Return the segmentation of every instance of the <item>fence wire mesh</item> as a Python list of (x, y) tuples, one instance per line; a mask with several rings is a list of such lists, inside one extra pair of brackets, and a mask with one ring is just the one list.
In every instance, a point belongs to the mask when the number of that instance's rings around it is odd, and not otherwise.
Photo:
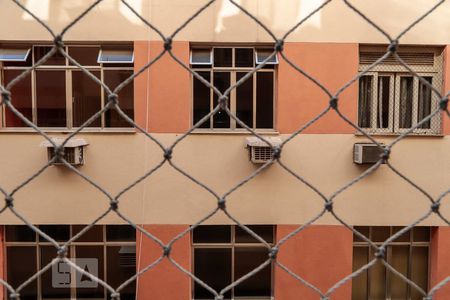
[[(148, 27), (159, 35), (164, 44), (164, 49), (152, 60), (116, 87), (112, 89), (74, 59), (64, 49), (64, 35), (96, 7), (102, 0), (95, 1), (64, 28), (60, 32), (56, 32), (18, 0), (11, 0), (47, 30), (53, 40), (53, 47), (48, 53), (4, 86), (0, 86), (2, 99), (0, 104), (9, 110), (37, 133), (54, 146), (55, 154), (45, 165), (12, 190), (7, 190), (0, 186), (0, 192), (4, 195), (5, 204), (0, 213), (9, 210), (27, 226), (57, 249), (55, 258), (19, 286), (12, 286), (5, 280), (0, 280), (7, 290), (11, 299), (19, 299), (21, 291), (58, 262), (64, 262), (105, 288), (112, 299), (120, 299), (120, 293), (128, 285), (144, 273), (160, 264), (163, 260), (167, 260), (182, 272), (211, 293), (211, 298), (223, 300), (226, 293), (270, 264), (292, 276), (299, 284), (304, 285), (316, 293), (319, 299), (329, 299), (338, 288), (375, 265), (378, 261), (426, 299), (432, 299), (436, 292), (450, 281), (450, 275), (427, 290), (423, 289), (389, 264), (386, 258), (386, 249), (392, 242), (427, 218), (434, 214), (450, 226), (450, 221), (440, 213), (440, 206), (444, 198), (450, 193), (450, 189), (445, 190), (439, 197), (433, 197), (405, 174), (392, 165), (389, 158), (396, 145), (406, 137), (421, 128), (427, 128), (434, 117), (450, 118), (448, 103), (450, 91), (443, 92), (425, 78), (399, 54), (400, 39), (414, 27), (438, 9), (445, 1), (430, 2), (430, 8), (413, 22), (405, 27), (398, 36), (391, 36), (349, 0), (342, 0), (347, 8), (359, 16), (385, 37), (388, 47), (376, 60), (358, 73), (334, 94), (326, 86), (295, 63), (283, 51), (284, 41), (310, 18), (329, 4), (332, 0), (325, 1), (279, 38), (261, 21), (237, 2), (229, 0), (230, 3), (255, 22), (273, 39), (274, 46), (272, 54), (265, 60), (223, 92), (218, 89), (178, 58), (172, 50), (172, 41), (195, 19), (212, 5), (216, 0), (208, 1), (186, 20), (170, 35), (165, 35), (155, 26), (143, 17), (125, 0), (120, 1)], [(232, 113), (227, 104), (231, 92), (241, 85), (266, 64), (276, 54), (283, 60), (328, 95), (329, 101), (328, 107), (284, 140), (280, 146), (274, 146), (254, 129), (249, 127)], [(213, 89), (218, 98), (217, 106), (187, 131), (176, 139), (169, 147), (165, 147), (156, 137), (133, 121), (121, 108), (119, 92), (164, 56), (169, 56), (189, 73), (209, 88)], [(13, 104), (14, 100), (11, 95), (12, 88), (57, 52), (62, 55), (97, 84), (102, 87), (107, 95), (107, 101), (104, 107), (66, 137), (62, 144), (56, 144), (47, 133), (23, 115)], [(64, 147), (67, 142), (109, 110), (115, 110), (123, 119), (160, 147), (161, 160), (156, 166), (114, 196), (99, 184), (64, 159)], [(411, 76), (430, 91), (437, 100), (437, 106), (427, 111), (422, 109), (422, 118), (412, 126), (402, 131), (387, 146), (380, 143), (367, 131), (341, 113), (339, 106), (341, 94), (351, 85), (368, 75), (375, 69), (389, 59), (393, 59)], [(338, 189), (330, 195), (324, 195), (318, 186), (313, 185), (283, 162), (283, 152), (284, 146), (320, 119), (334, 111), (344, 121), (380, 148), (382, 154), (377, 162), (361, 174)], [(172, 159), (176, 154), (176, 146), (219, 111), (224, 112), (249, 133), (273, 148), (273, 157), (250, 175), (222, 195), (175, 164)], [(318, 214), (273, 245), (268, 244), (265, 240), (233, 216), (227, 209), (227, 199), (234, 192), (273, 164), (278, 164), (298, 180), (307, 186), (323, 200), (323, 209)], [(41, 230), (37, 225), (33, 224), (19, 211), (14, 207), (15, 195), (57, 161), (59, 161), (103, 194), (111, 206), (83, 229), (67, 241), (61, 243)], [(194, 229), (219, 212), (223, 212), (231, 221), (256, 239), (267, 248), (267, 261), (221, 290), (215, 290), (207, 284), (205, 278), (199, 278), (176, 261), (171, 255), (171, 250), (174, 244), (183, 237), (191, 233)], [(156, 236), (134, 222), (120, 211), (120, 200), (122, 195), (153, 174), (166, 164), (208, 192), (217, 202), (217, 206), (197, 222), (165, 244)], [(354, 228), (339, 216), (332, 208), (336, 197), (364, 178), (375, 172), (383, 164), (429, 200), (430, 206), (418, 219), (391, 236), (382, 243), (375, 243)], [(374, 254), (370, 262), (338, 281), (326, 291), (320, 289), (277, 260), (277, 256), (287, 241), (308, 227), (325, 214), (330, 214), (341, 224), (352, 231), (354, 235), (371, 246)], [(100, 278), (85, 271), (67, 257), (69, 246), (110, 213), (114, 213), (161, 248), (161, 255), (150, 264), (140, 270), (133, 276), (118, 286), (112, 286)]]

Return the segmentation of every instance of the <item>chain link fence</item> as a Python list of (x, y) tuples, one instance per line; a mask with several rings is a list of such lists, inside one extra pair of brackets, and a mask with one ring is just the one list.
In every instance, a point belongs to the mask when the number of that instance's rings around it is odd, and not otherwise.
[[(74, 59), (65, 50), (64, 35), (96, 7), (102, 0), (95, 1), (60, 32), (56, 32), (18, 0), (11, 0), (47, 30), (53, 39), (53, 47), (47, 54), (12, 80), (5, 86), (1, 86), (1, 106), (6, 108), (54, 146), (55, 154), (44, 166), (12, 190), (6, 190), (0, 186), (0, 191), (4, 196), (5, 204), (0, 213), (8, 210), (46, 241), (50, 242), (57, 250), (57, 254), (51, 262), (19, 286), (11, 286), (6, 280), (0, 280), (12, 299), (19, 299), (22, 290), (58, 262), (64, 262), (105, 288), (113, 299), (119, 299), (122, 290), (141, 275), (166, 260), (173, 264), (179, 271), (184, 273), (211, 293), (211, 298), (222, 299), (226, 293), (270, 264), (291, 275), (298, 283), (306, 286), (317, 293), (319, 299), (329, 299), (338, 288), (370, 268), (379, 261), (389, 270), (422, 295), (424, 299), (432, 299), (436, 292), (450, 281), (450, 276), (433, 286), (428, 291), (424, 290), (389, 264), (386, 258), (386, 249), (395, 240), (431, 215), (436, 215), (450, 226), (449, 220), (441, 214), (439, 208), (444, 198), (450, 193), (450, 188), (435, 198), (390, 163), (390, 156), (396, 145), (406, 137), (422, 129), (431, 129), (433, 133), (434, 120), (441, 117), (450, 118), (448, 106), (450, 91), (443, 93), (441, 88), (432, 83), (429, 77), (425, 76), (414, 66), (410, 65), (399, 49), (401, 38), (424, 19), (428, 17), (443, 4), (444, 0), (430, 3), (430, 9), (426, 11), (412, 23), (405, 27), (398, 36), (392, 36), (372, 20), (349, 1), (343, 0), (348, 9), (358, 15), (385, 37), (388, 47), (365, 61), (367, 65), (349, 81), (334, 93), (290, 59), (283, 51), (284, 41), (310, 18), (329, 4), (331, 0), (325, 1), (279, 38), (262, 22), (249, 11), (233, 0), (228, 1), (255, 22), (273, 39), (274, 46), (272, 54), (265, 60), (223, 92), (215, 87), (187, 65), (172, 52), (172, 41), (198, 16), (212, 5), (216, 0), (208, 1), (186, 20), (171, 35), (165, 35), (155, 26), (143, 17), (125, 0), (120, 1), (147, 26), (159, 35), (164, 44), (164, 49), (153, 59), (114, 89), (112, 89)], [(274, 146), (254, 129), (249, 127), (232, 113), (227, 104), (231, 92), (246, 81), (276, 54), (284, 61), (326, 93), (329, 99), (328, 107), (284, 140), (280, 146)], [(219, 99), (215, 108), (183, 134), (178, 137), (169, 147), (165, 147), (157, 138), (134, 122), (122, 109), (118, 93), (163, 56), (169, 56), (204, 85), (212, 89)], [(55, 144), (48, 134), (24, 116), (13, 104), (11, 89), (37, 67), (45, 63), (57, 51), (104, 89), (108, 99), (103, 108), (67, 136), (62, 144)], [(120, 117), (160, 147), (161, 160), (157, 165), (114, 196), (85, 174), (64, 160), (64, 147), (68, 141), (99, 118), (109, 110), (116, 110)], [(283, 150), (285, 145), (325, 115), (334, 112), (358, 132), (380, 148), (382, 154), (377, 162), (355, 178), (330, 195), (322, 193), (320, 187), (310, 183), (301, 175), (293, 171), (283, 161)], [(273, 149), (273, 158), (258, 168), (250, 175), (223, 194), (219, 193), (177, 166), (172, 160), (176, 153), (176, 146), (219, 111), (224, 112), (240, 126)], [(234, 217), (227, 209), (227, 199), (232, 193), (273, 164), (278, 164), (323, 199), (323, 208), (321, 212), (273, 245), (268, 244), (265, 240)], [(60, 243), (33, 224), (14, 207), (15, 195), (50, 166), (58, 160), (103, 194), (110, 201), (110, 208), (66, 242)], [(257, 268), (233, 282), (222, 290), (215, 290), (206, 284), (203, 278), (198, 278), (189, 270), (180, 265), (171, 255), (172, 246), (184, 236), (188, 235), (198, 226), (219, 212), (223, 212), (231, 221), (256, 239), (267, 248), (267, 260)], [(169, 165), (175, 170), (208, 192), (217, 202), (217, 207), (166, 244), (122, 213), (120, 209), (121, 196), (140, 182), (149, 177), (164, 165)], [(375, 243), (343, 220), (333, 209), (333, 203), (337, 196), (377, 170), (383, 164), (429, 200), (430, 206), (417, 220), (391, 236), (382, 243)], [(327, 290), (321, 290), (289, 269), (289, 267), (277, 261), (277, 255), (288, 240), (310, 226), (324, 214), (330, 214), (341, 224), (351, 230), (353, 234), (373, 248), (374, 255), (368, 263), (339, 281)], [(67, 257), (69, 246), (109, 213), (114, 213), (137, 230), (161, 247), (161, 256), (119, 286), (113, 286), (84, 270)], [(402, 119), (403, 129), (388, 145), (380, 144), (374, 137), (370, 128), (389, 128), (390, 117), (384, 117), (382, 113), (359, 116), (359, 124), (354, 123), (341, 113), (339, 106), (341, 94), (351, 85), (360, 82), (360, 90), (371, 85), (371, 73), (378, 68), (389, 65), (390, 60), (401, 66), (401, 72), (410, 75), (399, 85), (406, 86), (415, 80), (422, 94), (428, 94), (436, 100), (436, 107), (416, 106), (421, 116), (414, 122), (408, 119)], [(389, 80), (394, 80), (396, 70), (387, 70), (389, 75), (378, 81), (378, 86), (389, 88)], [(360, 95), (360, 105), (366, 105), (364, 97)], [(378, 106), (382, 112), (383, 99)]]

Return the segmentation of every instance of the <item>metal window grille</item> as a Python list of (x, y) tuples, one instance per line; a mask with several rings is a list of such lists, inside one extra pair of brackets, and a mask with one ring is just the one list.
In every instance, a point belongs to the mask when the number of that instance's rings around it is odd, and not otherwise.
[[(91, 278), (107, 290), (110, 297), (117, 300), (125, 288), (145, 272), (166, 260), (197, 283), (209, 291), (214, 299), (223, 299), (225, 294), (259, 271), (264, 265), (272, 264), (281, 272), (286, 272), (301, 285), (307, 286), (321, 299), (330, 299), (339, 287), (370, 269), (377, 263), (381, 263), (391, 270), (395, 270), (387, 258), (386, 250), (392, 242), (424, 220), (433, 215), (450, 225), (448, 218), (440, 213), (439, 208), (444, 198), (450, 194), (449, 186), (442, 186), (442, 194), (431, 196), (408, 176), (395, 168), (390, 161), (390, 153), (395, 152), (397, 144), (408, 136), (419, 133), (431, 122), (442, 117), (448, 121), (450, 114), (448, 107), (450, 91), (444, 91), (437, 85), (427, 79), (428, 73), (439, 73), (424, 66), (415, 64), (415, 59), (403, 55), (399, 47), (402, 37), (441, 7), (445, 0), (430, 2), (429, 9), (418, 14), (416, 19), (409, 24), (404, 24), (403, 30), (393, 37), (349, 0), (342, 0), (349, 11), (360, 17), (384, 37), (387, 47), (373, 58), (366, 55), (363, 62), (370, 63), (335, 93), (296, 63), (283, 50), (283, 44), (293, 31), (303, 26), (307, 20), (327, 6), (332, 0), (325, 0), (284, 34), (278, 36), (264, 23), (234, 0), (228, 0), (236, 9), (259, 25), (260, 29), (268, 34), (274, 40), (273, 55), (278, 55), (281, 62), (288, 64), (324, 91), (328, 95), (329, 103), (321, 113), (299, 128), (279, 146), (273, 148), (273, 158), (258, 168), (249, 176), (232, 187), (222, 195), (205, 185), (188, 172), (181, 170), (172, 159), (177, 153), (177, 144), (219, 112), (226, 113), (234, 122), (269, 146), (270, 142), (244, 123), (229, 109), (227, 102), (229, 94), (267, 64), (269, 58), (253, 68), (244, 76), (224, 91), (220, 91), (178, 58), (172, 49), (172, 40), (205, 10), (209, 9), (215, 0), (206, 1), (189, 19), (180, 22), (180, 26), (171, 34), (166, 35), (142, 16), (125, 0), (121, 2), (147, 26), (156, 32), (164, 43), (164, 48), (154, 60), (135, 72), (114, 88), (97, 79), (90, 69), (78, 63), (64, 45), (65, 34), (103, 1), (99, 0), (92, 2), (61, 31), (57, 31), (40, 19), (19, 0), (11, 0), (52, 36), (53, 42), (51, 49), (31, 66), (26, 66), (7, 84), (0, 85), (1, 97), (0, 105), (10, 110), (14, 115), (53, 145), (56, 150), (60, 150), (68, 140), (109, 111), (116, 111), (120, 117), (159, 146), (161, 158), (160, 164), (124, 189), (120, 194), (113, 195), (57, 154), (50, 161), (15, 188), (10, 190), (0, 185), (0, 193), (4, 195), (5, 205), (1, 213), (7, 210), (16, 216), (29, 228), (55, 248), (55, 259), (20, 284), (10, 284), (7, 279), (0, 281), (11, 298), (18, 299), (25, 289), (44, 273), (46, 269), (59, 262), (65, 262), (78, 272)], [(138, 76), (163, 56), (170, 57), (204, 85), (212, 89), (218, 100), (213, 109), (205, 116), (199, 120), (184, 134), (179, 136), (173, 144), (165, 146), (153, 135), (134, 122), (121, 107), (120, 92)], [(57, 53), (62, 56), (105, 90), (104, 106), (76, 129), (67, 136), (64, 143), (56, 145), (45, 131), (32, 119), (24, 115), (14, 105), (10, 90)], [(315, 186), (283, 163), (284, 146), (326, 115), (335, 113), (362, 135), (379, 146), (383, 153), (379, 161), (329, 195), (322, 194), (320, 186)], [(233, 216), (227, 209), (228, 196), (272, 165), (277, 164), (309, 187), (323, 199), (323, 208), (318, 214), (286, 236), (281, 238), (272, 246)], [(111, 205), (105, 212), (80, 231), (70, 241), (60, 242), (36, 225), (29, 222), (21, 210), (14, 207), (16, 194), (57, 160), (105, 195)], [(267, 251), (268, 257), (264, 264), (234, 281), (222, 290), (214, 290), (189, 270), (182, 267), (169, 253), (175, 241), (186, 235), (220, 210), (235, 224), (257, 239)], [(217, 207), (176, 237), (166, 243), (125, 216), (120, 209), (120, 196), (140, 181), (150, 176), (163, 165), (169, 165), (181, 174), (210, 193), (217, 202)], [(370, 239), (339, 217), (339, 213), (332, 208), (337, 196), (379, 169), (383, 161), (399, 177), (430, 201), (429, 207), (415, 220), (380, 243), (375, 244)], [(374, 250), (368, 262), (338, 281), (326, 290), (322, 290), (295, 273), (277, 259), (277, 254), (282, 251), (286, 242), (326, 214), (330, 215), (360, 238), (371, 245)], [(120, 285), (112, 285), (88, 273), (68, 259), (67, 250), (76, 240), (81, 237), (109, 212), (115, 213), (122, 219), (161, 247), (161, 256)], [(408, 126), (393, 131), (397, 136), (383, 147), (372, 134), (377, 132), (378, 128), (373, 126), (363, 126), (348, 119), (340, 110), (340, 96), (351, 85), (372, 75), (372, 91), (379, 89), (374, 83), (381, 72), (387, 72), (385, 76), (396, 82), (396, 87), (410, 85), (417, 86), (411, 90), (418, 94), (420, 84), (430, 90), (435, 103), (424, 112), (419, 120), (403, 120)], [(426, 299), (433, 299), (434, 294), (450, 282), (450, 275), (433, 286), (423, 289), (401, 273), (397, 277)], [(375, 114), (370, 114), (369, 123), (373, 124)], [(397, 63), (399, 69), (392, 69), (394, 59)], [(422, 60), (429, 62), (430, 58), (421, 56)], [(403, 82), (400, 73), (407, 77)]]

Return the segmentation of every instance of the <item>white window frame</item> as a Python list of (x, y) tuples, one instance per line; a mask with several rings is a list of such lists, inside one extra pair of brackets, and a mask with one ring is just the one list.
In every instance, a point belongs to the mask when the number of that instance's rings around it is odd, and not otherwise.
[[(237, 225), (227, 225), (231, 227), (231, 237), (230, 242), (226, 243), (225, 242), (217, 243), (193, 243), (193, 231), (191, 231), (191, 249), (192, 273), (195, 277), (195, 268), (194, 270), (195, 262), (195, 249), (231, 249), (232, 254), (231, 261), (231, 277), (232, 282), (238, 279), (234, 277), (235, 263), (235, 257), (234, 253), (236, 248), (266, 248), (265, 245), (259, 242), (251, 243), (236, 243), (236, 229)], [(274, 300), (275, 282), (274, 284), (275, 276), (275, 264), (271, 263), (271, 296), (261, 296), (239, 297), (234, 297), (234, 287), (229, 291), (231, 294), (231, 300), (243, 300), (247, 299), (270, 300)], [(193, 300), (207, 300), (200, 298), (194, 298), (195, 282), (194, 280), (191, 280), (191, 291)], [(271, 246), (276, 245), (276, 225), (272, 225), (273, 227), (273, 239), (272, 243), (267, 243)]]
[[(217, 46), (211, 46), (212, 63), (207, 65), (211, 66), (208, 68), (200, 64), (191, 64), (191, 70), (198, 72), (210, 72), (210, 81), (213, 86), (214, 84), (214, 72), (230, 72), (230, 87), (236, 84), (237, 73), (244, 72), (251, 72), (257, 66), (256, 61), (256, 49), (265, 49), (259, 45), (259, 47), (242, 45), (219, 45)], [(275, 132), (276, 124), (276, 115), (277, 71), (275, 67), (272, 69), (266, 69), (262, 68), (253, 74), (253, 101), (252, 99), (253, 111), (252, 126), (248, 126), (256, 131), (265, 132)], [(272, 109), (273, 113), (272, 118), (272, 128), (256, 128), (256, 101), (257, 79), (258, 73), (269, 72), (273, 73), (273, 105)], [(214, 58), (213, 53), (215, 48), (232, 48), (232, 67), (218, 67), (214, 66)], [(235, 67), (235, 49), (241, 49), (243, 48), (254, 49), (253, 67)], [(230, 118), (230, 128), (214, 128), (214, 116), (209, 119), (210, 125), (208, 128), (200, 128), (196, 129), (196, 132), (239, 132), (239, 131), (246, 132), (246, 128), (238, 128), (237, 123), (234, 119)], [(236, 89), (233, 89), (229, 95), (229, 107), (231, 112), (236, 116)], [(195, 78), (191, 74), (191, 97), (192, 101), (191, 118), (191, 124), (194, 125), (194, 91), (193, 87)], [(210, 113), (214, 108), (214, 92), (211, 88), (210, 93)], [(192, 55), (192, 50), (199, 49), (206, 49), (206, 46), (191, 47), (191, 57)], [(275, 64), (271, 64), (267, 63), (267, 65), (277, 65)], [(270, 50), (272, 48), (266, 48)]]
[[(51, 132), (62, 132), (75, 130), (80, 127), (73, 127), (73, 120), (72, 72), (83, 72), (76, 66), (71, 64), (69, 60), (65, 58), (65, 65), (48, 65), (46, 64), (35, 67), (31, 72), (31, 87), (32, 117), (31, 122), (37, 125), (37, 106), (36, 83), (36, 72), (40, 70), (55, 71), (65, 71), (66, 87), (66, 127), (41, 127), (44, 131)], [(98, 65), (84, 66), (89, 72), (100, 72), (100, 76), (98, 79), (104, 82), (104, 75), (105, 71), (134, 71), (134, 67), (114, 66), (104, 67), (112, 62), (108, 62), (104, 64), (102, 62)], [(133, 127), (106, 127), (106, 118), (104, 113), (100, 117), (101, 123), (100, 127), (89, 127), (83, 128), (83, 131), (114, 131), (125, 132), (134, 131)], [(6, 130), (17, 131), (35, 131), (28, 127), (10, 127), (6, 126), (6, 108), (4, 105), (1, 114), (1, 123), (0, 129), (4, 131)], [(4, 77), (3, 71), (14, 70), (25, 71), (30, 66), (3, 66), (0, 61), (0, 79), (3, 84)], [(101, 49), (100, 45), (69, 44), (65, 46), (64, 51), (70, 54), (70, 47), (93, 47), (98, 48), (100, 53)], [(101, 109), (105, 105), (107, 97), (103, 88), (99, 84), (101, 99)], [(31, 52), (31, 48), (42, 47), (54, 47), (50, 44), (35, 44), (30, 47), (29, 51)], [(31, 53), (32, 57), (33, 66), (37, 61), (34, 53)], [(119, 62), (126, 65), (129, 62)], [(133, 52), (133, 62), (134, 60), (134, 50)]]
[[(411, 74), (406, 68), (399, 64), (385, 64), (381, 63), (363, 75), (372, 76), (372, 108), (370, 120), (371, 126), (363, 129), (370, 134), (380, 134), (395, 135), (407, 132), (410, 128), (399, 128), (400, 114), (400, 77), (413, 77), (413, 91), (412, 126), (417, 125), (418, 113), (418, 101), (419, 79)], [(401, 51), (408, 52), (434, 52), (434, 66), (423, 66), (409, 65), (409, 67), (421, 77), (432, 77), (432, 86), (440, 92), (442, 88), (442, 55), (441, 50), (432, 48), (426, 49), (413, 47), (409, 48), (408, 47)], [(378, 78), (382, 76), (390, 76), (390, 95), (389, 124), (388, 128), (381, 128), (377, 126), (378, 98)], [(441, 125), (441, 115), (437, 113), (430, 121), (430, 128), (417, 128), (413, 130), (412, 134), (423, 135), (440, 135), (442, 130)], [(362, 46), (363, 51), (378, 51), (381, 58), (386, 52), (385, 47), (371, 46)], [(439, 104), (439, 98), (432, 90), (431, 97), (431, 112), (437, 109)], [(367, 64), (359, 64), (359, 71), (363, 72), (370, 66)], [(359, 102), (358, 100), (358, 112), (360, 111)]]
[[(94, 225), (102, 227), (102, 237), (100, 241), (78, 241), (76, 240), (69, 245), (68, 248), (71, 258), (76, 258), (76, 246), (99, 246), (103, 247), (103, 272), (104, 278), (106, 278), (107, 270), (107, 260), (106, 251), (108, 246), (135, 247), (136, 251), (136, 257), (137, 259), (137, 241), (111, 241), (106, 239), (107, 225)], [(7, 252), (7, 247), (34, 247), (36, 252), (36, 263), (37, 271), (44, 267), (41, 262), (41, 249), (46, 246), (50, 247), (55, 245), (47, 241), (41, 241), (39, 234), (35, 233), (35, 241), (6, 241), (6, 237), (3, 242), (4, 264), (5, 271), (6, 273), (8, 261)], [(42, 298), (42, 279), (40, 275), (36, 280), (37, 288), (37, 300), (44, 300), (48, 298)], [(76, 296), (76, 290), (75, 281), (71, 281), (70, 288), (71, 299), (74, 300), (78, 299)], [(57, 225), (69, 226), (69, 233), (71, 239), (75, 234), (73, 229), (75, 225), (61, 224)], [(108, 290), (104, 287), (104, 300), (110, 299)], [(76, 279), (76, 271), (71, 268), (71, 277)], [(5, 294), (6, 296), (7, 291), (4, 287)], [(5, 225), (8, 226), (17, 226), (15, 225)], [(22, 227), (26, 225), (18, 225)], [(136, 264), (138, 263), (136, 258)]]

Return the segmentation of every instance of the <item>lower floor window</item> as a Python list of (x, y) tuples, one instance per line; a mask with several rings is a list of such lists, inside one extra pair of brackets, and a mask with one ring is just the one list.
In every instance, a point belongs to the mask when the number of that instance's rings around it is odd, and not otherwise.
[[(118, 288), (125, 281), (136, 274), (136, 264), (135, 231), (133, 227), (126, 225), (95, 225), (72, 243), (68, 248), (68, 257), (81, 268), (106, 282), (114, 288)], [(28, 227), (20, 225), (5, 226), (6, 236), (6, 280), (14, 288), (18, 287), (57, 257), (57, 249), (50, 243), (38, 235)], [(49, 299), (110, 299), (109, 292), (101, 285), (82, 274), (77, 272), (67, 264), (60, 262), (50, 268), (20, 291), (20, 299), (24, 300)], [(40, 225), (40, 229), (58, 242), (63, 242), (68, 240), (86, 227), (86, 225)], [(128, 300), (134, 300), (136, 285), (134, 281), (120, 291), (121, 299)], [(9, 293), (6, 289), (7, 295), (10, 300)]]
[[(212, 225), (210, 226), (200, 226), (193, 230), (193, 271), (194, 275), (216, 291), (219, 292), (232, 283), (261, 265), (269, 259), (267, 247), (238, 226), (220, 225)], [(273, 268), (272, 264), (269, 264), (256, 274), (242, 282), (224, 294), (224, 299), (252, 299), (256, 297), (259, 299), (270, 299), (273, 294), (272, 278)], [(248, 227), (270, 245), (274, 244), (274, 226), (268, 225), (254, 225)], [(195, 281), (194, 283), (193, 292), (193, 299), (213, 299), (213, 294)]]
[[(429, 268), (430, 227), (415, 227), (405, 233), (397, 239), (390, 243), (386, 250), (386, 259), (389, 264), (399, 272), (415, 283), (425, 291), (427, 291), (429, 282), (428, 276)], [(418, 291), (410, 286), (401, 278), (389, 270), (379, 261), (374, 265), (360, 275), (353, 279), (352, 288), (352, 300), (380, 299), (407, 299), (418, 300), (423, 299), (423, 295)], [(353, 258), (353, 272), (359, 269), (374, 259), (375, 250), (365, 241), (354, 235)], [(404, 227), (388, 227), (379, 226), (375, 227), (355, 227), (355, 229), (379, 246), (391, 236), (402, 229)]]

